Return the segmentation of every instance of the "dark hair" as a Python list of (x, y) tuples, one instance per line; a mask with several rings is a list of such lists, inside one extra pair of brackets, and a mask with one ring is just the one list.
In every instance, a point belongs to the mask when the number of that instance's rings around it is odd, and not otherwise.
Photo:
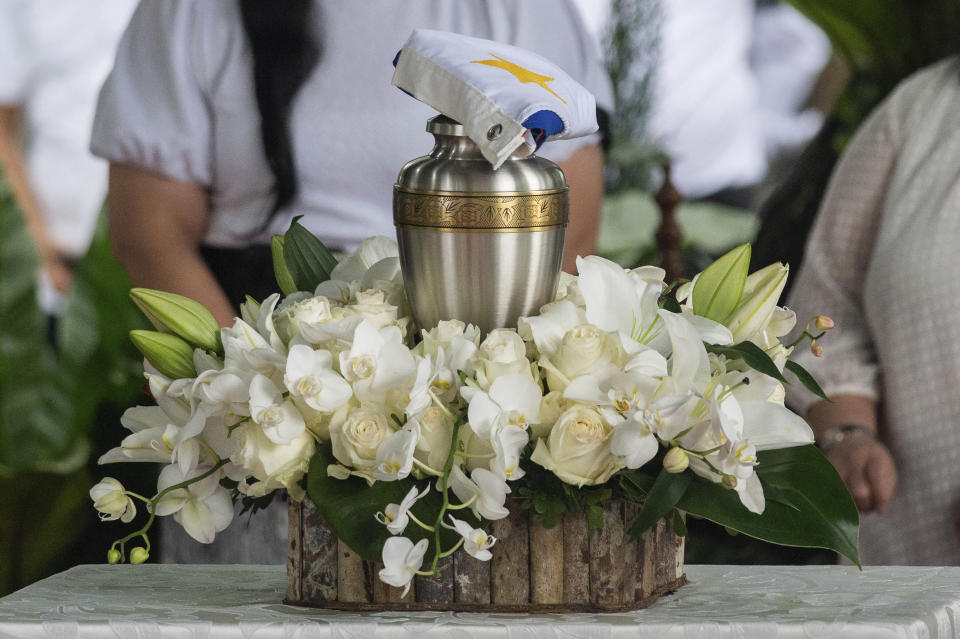
[(262, 226), (266, 227), (278, 211), (292, 201), (298, 190), (289, 122), (292, 101), (320, 58), (320, 47), (312, 31), (315, 22), (312, 15), (315, 8), (312, 0), (285, 0), (281, 3), (269, 0), (238, 0), (243, 24), (252, 52), (256, 100), (261, 119), (261, 135), (265, 156), (274, 180), (274, 200), (270, 214)]

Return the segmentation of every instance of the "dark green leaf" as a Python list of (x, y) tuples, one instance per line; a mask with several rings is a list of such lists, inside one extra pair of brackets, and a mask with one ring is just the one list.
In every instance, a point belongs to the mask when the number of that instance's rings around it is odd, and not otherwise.
[(671, 296), (663, 297), (663, 301), (661, 307), (664, 309), (674, 313), (681, 313), (682, 311), (681, 307), (679, 303), (675, 298)]
[(803, 368), (800, 364), (789, 359), (786, 363), (786, 368), (796, 375), (801, 384), (813, 393), (825, 400), (831, 401), (810, 373)]
[(676, 534), (681, 537), (686, 537), (688, 533), (685, 519), (681, 511), (674, 509), (672, 514), (673, 516), (673, 524)]
[[(662, 469), (647, 491), (647, 496), (642, 505), (641, 510), (630, 530), (630, 539), (635, 540), (660, 519), (668, 515), (681, 499), (687, 490), (692, 478), (692, 474), (688, 472), (680, 473), (669, 473)], [(626, 475), (635, 474), (631, 471), (626, 471)]]
[[(392, 502), (398, 505), (415, 484), (420, 492), (430, 484), (427, 480), (416, 482), (409, 479), (391, 482), (375, 482), (371, 487), (362, 479), (355, 477), (342, 480), (327, 476), (327, 467), (337, 462), (332, 454), (330, 443), (318, 447), (309, 467), (307, 486), (308, 495), (336, 536), (366, 560), (380, 561), (383, 544), (390, 535), (385, 526), (376, 521), (374, 516)], [(432, 487), (428, 495), (418, 501), (411, 510), (421, 521), (432, 525), (442, 505), (442, 495)], [(426, 558), (433, 556), (434, 535), (411, 521), (403, 535), (415, 542), (426, 537), (432, 546)], [(460, 537), (453, 531), (443, 528), (440, 535), (443, 550), (450, 548)], [(467, 521), (476, 528), (481, 525), (468, 509), (452, 511), (455, 517)]]
[(330, 274), (337, 264), (337, 260), (321, 241), (312, 234), (298, 222), (299, 216), (293, 220), (283, 239), (282, 253), (290, 276), (298, 291), (312, 291), (321, 283), (330, 279)]
[[(780, 545), (834, 550), (859, 565), (858, 542), (859, 515), (850, 493), (832, 465), (814, 445), (775, 450), (763, 451), (758, 454), (759, 464), (756, 469), (766, 494), (772, 494), (777, 500), (768, 500), (764, 513), (757, 515), (749, 512), (740, 502), (736, 492), (697, 477), (677, 504), (678, 509), (755, 538)], [(651, 490), (655, 480), (651, 474), (628, 470), (624, 475), (641, 490)]]
[(705, 345), (708, 352), (724, 355), (730, 359), (741, 359), (749, 366), (755, 370), (778, 380), (784, 383), (789, 384), (766, 352), (752, 342), (743, 342), (729, 346), (711, 345)]

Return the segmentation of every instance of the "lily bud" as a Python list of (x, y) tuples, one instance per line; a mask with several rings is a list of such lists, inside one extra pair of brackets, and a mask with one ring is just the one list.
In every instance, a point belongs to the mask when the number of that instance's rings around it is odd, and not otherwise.
[(298, 289), (288, 268), (283, 255), (284, 239), (284, 235), (273, 235), (271, 239), (271, 251), (275, 278), (281, 290), (286, 296), (298, 291)]
[(130, 553), (130, 564), (141, 564), (147, 561), (149, 554), (145, 548), (137, 546), (133, 548)]
[(819, 315), (813, 318), (814, 322), (814, 327), (819, 331), (825, 331), (834, 328), (835, 324), (833, 320), (829, 317), (824, 315)]
[(130, 291), (130, 297), (158, 331), (174, 334), (192, 345), (211, 351), (217, 351), (220, 347), (220, 326), (210, 312), (199, 302), (178, 294), (143, 288), (135, 288)]
[(823, 351), (822, 347), (814, 342), (812, 342), (810, 346), (810, 350), (812, 354), (816, 357), (821, 357)]
[(674, 447), (669, 450), (665, 456), (663, 462), (664, 470), (669, 473), (680, 473), (687, 469), (689, 465), (689, 456), (686, 451), (678, 447)]
[(121, 554), (119, 550), (113, 548), (108, 551), (107, 556), (107, 562), (112, 565), (117, 564), (121, 561)]
[(727, 489), (735, 489), (738, 484), (738, 479), (736, 476), (729, 474), (723, 474), (721, 481), (722, 486)]
[(747, 277), (742, 298), (734, 311), (724, 323), (731, 331), (735, 342), (741, 342), (749, 339), (767, 326), (779, 301), (779, 297), (785, 285), (789, 269), (787, 265), (777, 262), (751, 274)]
[(744, 294), (751, 253), (750, 244), (745, 243), (730, 251), (715, 261), (697, 276), (691, 296), (694, 314), (722, 323), (734, 311)]
[(172, 334), (141, 330), (132, 330), (130, 334), (130, 339), (143, 356), (162, 374), (175, 379), (196, 377), (196, 371), (193, 360), (193, 350), (187, 342)]

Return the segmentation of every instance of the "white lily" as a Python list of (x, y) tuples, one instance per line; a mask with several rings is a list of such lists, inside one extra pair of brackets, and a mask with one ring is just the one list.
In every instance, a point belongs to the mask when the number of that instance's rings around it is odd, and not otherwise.
[[(186, 487), (169, 492), (158, 500), (154, 513), (159, 516), (173, 515), (175, 519), (191, 537), (202, 543), (211, 543), (218, 532), (226, 528), (233, 519), (234, 511), (233, 504), (228, 491), (219, 485), (220, 473), (213, 474)], [(206, 466), (200, 466), (185, 475), (176, 465), (169, 465), (161, 471), (158, 481), (158, 493), (170, 487), (201, 475), (210, 469)]]
[(409, 539), (404, 537), (390, 537), (385, 542), (382, 552), (382, 561), (385, 567), (378, 572), (381, 581), (395, 587), (404, 587), (401, 597), (405, 597), (409, 590), (413, 578), (422, 565), (424, 556), (429, 544), (427, 539), (422, 539), (415, 544)]
[(125, 524), (133, 520), (136, 514), (136, 507), (132, 499), (126, 493), (121, 483), (112, 477), (105, 477), (89, 490), (89, 495), (94, 503), (94, 508), (99, 512), (101, 521), (121, 520)]
[(492, 558), (492, 554), (489, 550), (496, 542), (496, 538), (487, 534), (481, 529), (474, 528), (464, 521), (457, 519), (450, 514), (450, 524), (443, 522), (443, 526), (449, 529), (455, 530), (464, 540), (463, 545), (464, 550), (471, 556), (482, 561), (488, 561)]
[(391, 503), (386, 506), (383, 512), (379, 512), (375, 514), (375, 519), (386, 526), (389, 532), (393, 535), (401, 534), (409, 523), (410, 519), (409, 515), (409, 511), (416, 502), (427, 495), (430, 489), (428, 485), (419, 495), (416, 487), (412, 487), (408, 492), (399, 505)]
[(410, 420), (404, 427), (386, 437), (377, 449), (376, 462), (373, 472), (373, 478), (382, 481), (394, 481), (406, 478), (412, 469), (416, 447), (420, 437), (420, 426), (416, 420)]
[(473, 431), (480, 437), (489, 440), (502, 426), (511, 426), (526, 429), (529, 424), (538, 423), (540, 403), (543, 395), (540, 385), (528, 376), (521, 374), (507, 374), (496, 378), (487, 392), (475, 387), (463, 387), (460, 392), (468, 402), (468, 420)]
[(258, 333), (266, 339), (272, 349), (281, 354), (285, 353), (285, 345), (274, 325), (273, 317), (274, 311), (280, 300), (280, 293), (274, 293), (258, 304), (250, 300), (241, 304), (241, 318), (249, 324), (255, 326)]
[(389, 258), (396, 258), (400, 254), (395, 240), (384, 236), (374, 236), (365, 239), (357, 249), (335, 266), (331, 273), (331, 279), (347, 282), (360, 282), (364, 277), (369, 269), (382, 260)]
[(262, 429), (266, 437), (276, 444), (287, 444), (302, 435), (305, 430), (305, 423), (303, 417), (289, 398), (284, 398), (282, 390), (268, 378), (262, 375), (256, 375), (250, 383), (250, 413), (252, 418)]
[(317, 411), (330, 414), (348, 401), (353, 394), (350, 384), (332, 369), (332, 357), (327, 350), (315, 350), (306, 345), (298, 344), (290, 347), (287, 361), (284, 382), (292, 397), (300, 398), (310, 407)]
[(252, 326), (238, 317), (231, 328), (221, 328), (221, 339), (224, 350), (224, 367), (228, 369), (248, 370), (252, 367), (256, 372), (272, 378), (278, 377), (285, 364), (284, 355), (273, 348), (269, 342)]
[(730, 329), (736, 342), (752, 339), (758, 333), (766, 328), (770, 322), (780, 295), (785, 285), (789, 270), (788, 266), (778, 262), (772, 264), (749, 275), (746, 280), (742, 297), (734, 311), (724, 322)]
[(506, 496), (511, 490), (504, 480), (489, 470), (482, 468), (477, 468), (473, 470), (469, 479), (459, 467), (455, 464), (451, 470), (449, 478), (450, 488), (462, 503), (471, 502), (470, 508), (476, 516), (493, 521), (504, 518), (509, 515), (509, 510), (504, 507)]

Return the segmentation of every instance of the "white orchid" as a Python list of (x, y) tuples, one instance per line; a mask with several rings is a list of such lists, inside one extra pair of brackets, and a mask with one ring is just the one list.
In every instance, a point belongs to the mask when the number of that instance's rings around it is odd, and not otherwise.
[(292, 397), (301, 399), (309, 407), (322, 413), (331, 413), (348, 401), (352, 395), (352, 388), (346, 380), (332, 369), (332, 355), (326, 350), (315, 350), (308, 345), (298, 344), (291, 347), (288, 355), (284, 379), (284, 383)]
[(462, 503), (470, 502), (470, 508), (476, 516), (492, 521), (504, 518), (509, 515), (509, 510), (504, 506), (507, 494), (511, 492), (509, 487), (504, 480), (485, 468), (477, 468), (472, 471), (469, 479), (459, 467), (454, 465), (450, 473), (450, 488)]
[(401, 596), (405, 597), (410, 588), (411, 583), (417, 571), (421, 568), (429, 543), (425, 538), (414, 544), (410, 539), (403, 537), (391, 537), (386, 540), (382, 552), (382, 561), (385, 567), (378, 572), (380, 580), (392, 586), (404, 588)]
[(511, 426), (523, 429), (539, 420), (539, 409), (543, 393), (539, 385), (528, 376), (523, 374), (507, 374), (497, 378), (489, 388), (489, 392), (473, 387), (463, 387), (460, 392), (469, 403), (468, 412), (468, 419), (471, 429), (480, 437), (489, 441), (501, 427)]
[[(191, 537), (202, 543), (212, 543), (216, 534), (226, 528), (232, 520), (234, 513), (233, 504), (228, 491), (219, 485), (220, 473), (214, 473), (183, 488), (172, 490), (160, 498), (155, 507), (155, 514), (159, 516), (173, 515), (175, 519)], [(200, 466), (186, 475), (175, 465), (169, 465), (161, 471), (158, 481), (158, 492), (199, 476), (208, 471), (210, 467)]]
[(635, 469), (639, 468), (655, 457), (659, 449), (659, 441), (648, 426), (644, 423), (633, 418), (629, 418), (616, 426), (610, 445), (611, 452), (615, 455), (622, 456), (626, 467), (630, 469)]
[(128, 523), (133, 520), (136, 514), (136, 507), (131, 497), (129, 497), (121, 483), (113, 477), (105, 477), (90, 489), (89, 494), (94, 503), (94, 507), (100, 514), (100, 519), (104, 521), (119, 520), (124, 523)]
[(382, 481), (394, 481), (406, 478), (410, 473), (413, 465), (414, 455), (420, 436), (420, 426), (416, 420), (411, 420), (404, 427), (385, 438), (377, 449), (376, 458), (376, 464), (373, 470), (373, 478)]
[(463, 546), (465, 551), (471, 556), (482, 561), (488, 561), (492, 558), (492, 554), (489, 550), (496, 542), (496, 538), (487, 534), (481, 529), (474, 528), (464, 521), (457, 519), (451, 515), (449, 516), (450, 524), (443, 522), (442, 526), (456, 531), (463, 539)]
[(490, 442), (495, 455), (490, 464), (490, 469), (501, 478), (508, 481), (518, 480), (524, 476), (525, 472), (520, 466), (520, 455), (529, 440), (527, 429), (508, 424), (500, 427), (492, 436)]
[(362, 400), (366, 398), (380, 400), (382, 393), (402, 383), (415, 372), (415, 362), (410, 350), (404, 345), (401, 330), (394, 326), (378, 329), (366, 319), (357, 326), (349, 352), (340, 353), (340, 369), (345, 378), (354, 385), (354, 390)]
[(256, 372), (272, 378), (278, 377), (285, 364), (285, 356), (272, 347), (270, 342), (252, 326), (244, 320), (237, 318), (232, 327), (221, 329), (221, 339), (224, 350), (224, 367), (229, 369), (246, 370), (252, 369)]
[(297, 438), (304, 433), (305, 425), (303, 417), (289, 398), (284, 398), (284, 392), (268, 378), (262, 375), (256, 375), (250, 383), (250, 413), (252, 418), (262, 429), (266, 437), (276, 444), (285, 444)]
[(375, 514), (376, 520), (385, 525), (388, 531), (393, 535), (399, 535), (404, 531), (410, 520), (409, 511), (416, 502), (426, 496), (430, 490), (429, 486), (419, 493), (414, 485), (408, 492), (400, 504), (388, 504), (383, 511)]

